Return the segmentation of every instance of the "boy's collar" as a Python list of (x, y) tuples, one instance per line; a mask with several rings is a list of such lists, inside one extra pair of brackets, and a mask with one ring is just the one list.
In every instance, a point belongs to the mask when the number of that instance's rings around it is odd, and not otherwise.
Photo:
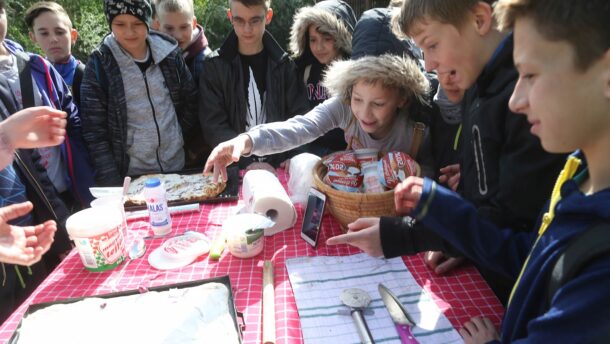
[(505, 47), (512, 39), (513, 33), (511, 32), (505, 37), (504, 37), (500, 43), (494, 51), (491, 57), (484, 67), (483, 73), (487, 72), (493, 65), (496, 60)]

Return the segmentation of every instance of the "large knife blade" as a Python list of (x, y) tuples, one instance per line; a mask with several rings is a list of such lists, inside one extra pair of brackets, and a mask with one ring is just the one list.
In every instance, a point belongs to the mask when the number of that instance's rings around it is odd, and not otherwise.
[(411, 344), (417, 344), (419, 343), (412, 333), (412, 327), (416, 325), (397, 297), (386, 287), (381, 282), (378, 286), (379, 293), (394, 323), (402, 343)]

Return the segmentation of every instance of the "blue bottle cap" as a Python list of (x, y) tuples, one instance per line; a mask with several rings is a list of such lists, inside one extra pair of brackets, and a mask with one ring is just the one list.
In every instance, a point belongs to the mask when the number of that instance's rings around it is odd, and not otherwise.
[(156, 187), (160, 185), (161, 183), (159, 178), (148, 178), (145, 182), (145, 187), (150, 188)]

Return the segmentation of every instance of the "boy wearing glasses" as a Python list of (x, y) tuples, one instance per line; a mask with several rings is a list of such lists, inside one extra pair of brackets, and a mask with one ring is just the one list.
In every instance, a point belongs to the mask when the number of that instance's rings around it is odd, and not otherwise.
[[(273, 14), (269, 0), (229, 0), (228, 18), (233, 28), (223, 45), (204, 60), (200, 81), (199, 114), (205, 139), (213, 147), (238, 135), (259, 124), (283, 120), (308, 111), (309, 107), (303, 83), (301, 82), (295, 65), (286, 53), (265, 28), (271, 21)], [(239, 162), (243, 169), (255, 160), (276, 166), (287, 157), (282, 154), (264, 158), (254, 157)]]

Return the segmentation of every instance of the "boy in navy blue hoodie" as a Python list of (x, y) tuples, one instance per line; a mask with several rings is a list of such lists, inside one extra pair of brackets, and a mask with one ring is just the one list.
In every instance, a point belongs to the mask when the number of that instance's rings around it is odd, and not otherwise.
[[(465, 92), (462, 102), (462, 112), (459, 151), (460, 178), (457, 192), (474, 204), (480, 216), (498, 226), (511, 228), (516, 231), (530, 231), (537, 219), (537, 212), (544, 204), (554, 184), (547, 176), (558, 174), (565, 159), (564, 155), (547, 153), (542, 149), (539, 139), (530, 133), (527, 119), (509, 110), (508, 101), (518, 76), (512, 61), (513, 37), (511, 33), (501, 32), (497, 29), (492, 7), (494, 0), (405, 0), (398, 22), (402, 31), (412, 37), (424, 54), (425, 66), (428, 71), (435, 70), (444, 84), (451, 84)], [(478, 265), (480, 272), (502, 302), (506, 302), (514, 281), (512, 277), (495, 273)], [(423, 242), (432, 251), (442, 251), (451, 257), (460, 253), (441, 242)], [(399, 223), (381, 218), (381, 225), (399, 229)]]
[[(610, 257), (603, 255), (591, 261), (552, 295), (548, 295), (551, 270), (568, 245), (594, 225), (610, 222), (610, 60), (610, 32), (606, 19), (610, 17), (610, 6), (606, 0), (501, 0), (495, 10), (502, 27), (514, 29), (514, 59), (519, 77), (509, 104), (513, 112), (525, 114), (533, 134), (539, 137), (545, 150), (558, 153), (578, 150), (570, 156), (554, 187), (549, 204), (544, 207), (535, 231), (516, 233), (482, 220), (473, 206), (454, 193), (428, 179), (410, 178), (397, 187), (395, 197), (397, 211), (411, 215), (427, 227), (426, 231), (444, 238), (470, 258), (489, 269), (517, 278), (508, 304), (499, 336), (488, 319), (474, 318), (460, 331), (467, 343), (483, 343), (497, 341), (504, 343), (581, 343), (606, 342), (610, 320), (607, 315), (610, 308)], [(371, 227), (330, 241), (334, 243), (348, 243), (362, 248), (372, 255), (383, 254), (384, 240), (383, 229)], [(421, 232), (421, 228), (404, 229)]]

